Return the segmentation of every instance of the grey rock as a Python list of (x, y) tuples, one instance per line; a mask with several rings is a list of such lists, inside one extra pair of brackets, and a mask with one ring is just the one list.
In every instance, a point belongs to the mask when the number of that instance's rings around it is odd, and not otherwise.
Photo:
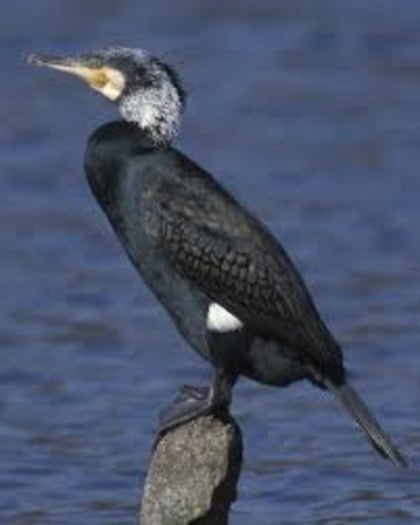
[(229, 414), (201, 417), (173, 430), (162, 437), (154, 450), (145, 483), (140, 519), (140, 525), (224, 525), (228, 523), (228, 514), (231, 503), (236, 499), (236, 487), (240, 472), (242, 460), (242, 436), (239, 427)]

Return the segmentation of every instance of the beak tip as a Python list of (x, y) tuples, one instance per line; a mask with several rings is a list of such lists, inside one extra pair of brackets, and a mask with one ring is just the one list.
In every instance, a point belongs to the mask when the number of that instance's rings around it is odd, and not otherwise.
[(42, 61), (38, 55), (34, 53), (32, 53), (28, 55), (26, 59), (26, 63), (29, 65), (42, 65)]

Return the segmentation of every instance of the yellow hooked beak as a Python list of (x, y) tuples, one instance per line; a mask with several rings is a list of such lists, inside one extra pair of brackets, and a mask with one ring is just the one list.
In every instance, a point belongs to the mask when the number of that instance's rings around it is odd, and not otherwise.
[(74, 75), (82, 79), (93, 89), (103, 94), (104, 96), (113, 101), (120, 97), (124, 89), (126, 82), (124, 74), (119, 70), (107, 66), (97, 67), (92, 67), (83, 63), (83, 59), (71, 58), (63, 58), (51, 55), (35, 54), (31, 54), (28, 58), (28, 63), (38, 66), (46, 67)]

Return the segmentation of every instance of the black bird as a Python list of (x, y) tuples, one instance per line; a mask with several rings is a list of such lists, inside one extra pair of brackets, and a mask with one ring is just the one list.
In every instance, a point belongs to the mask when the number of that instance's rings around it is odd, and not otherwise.
[(264, 225), (244, 208), (208, 173), (171, 145), (178, 130), (185, 94), (178, 76), (170, 66), (143, 50), (120, 47), (112, 47), (70, 58), (45, 55), (31, 55), (28, 62), (76, 75), (118, 106), (123, 120), (102, 125), (89, 138), (85, 156), (85, 170), (92, 191), (109, 220), (133, 264), (172, 318), (181, 334), (214, 367), (211, 389), (185, 388), (179, 402), (171, 407), (160, 422), (162, 431), (228, 404), (233, 386), (239, 376), (243, 375), (265, 384), (283, 387), (295, 381), (305, 379), (335, 395), (377, 451), (398, 466), (406, 466), (405, 460), (348, 382), (340, 346), (325, 325), (300, 275), (286, 252)]

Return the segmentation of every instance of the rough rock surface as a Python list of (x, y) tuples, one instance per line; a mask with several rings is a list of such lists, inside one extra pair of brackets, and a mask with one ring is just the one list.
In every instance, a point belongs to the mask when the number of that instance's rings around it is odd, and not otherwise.
[(228, 514), (231, 503), (236, 499), (236, 486), (240, 472), (242, 460), (242, 438), (240, 428), (229, 414), (201, 417), (171, 431), (162, 437), (154, 450), (145, 483), (140, 519), (140, 525), (223, 525), (228, 523)]

